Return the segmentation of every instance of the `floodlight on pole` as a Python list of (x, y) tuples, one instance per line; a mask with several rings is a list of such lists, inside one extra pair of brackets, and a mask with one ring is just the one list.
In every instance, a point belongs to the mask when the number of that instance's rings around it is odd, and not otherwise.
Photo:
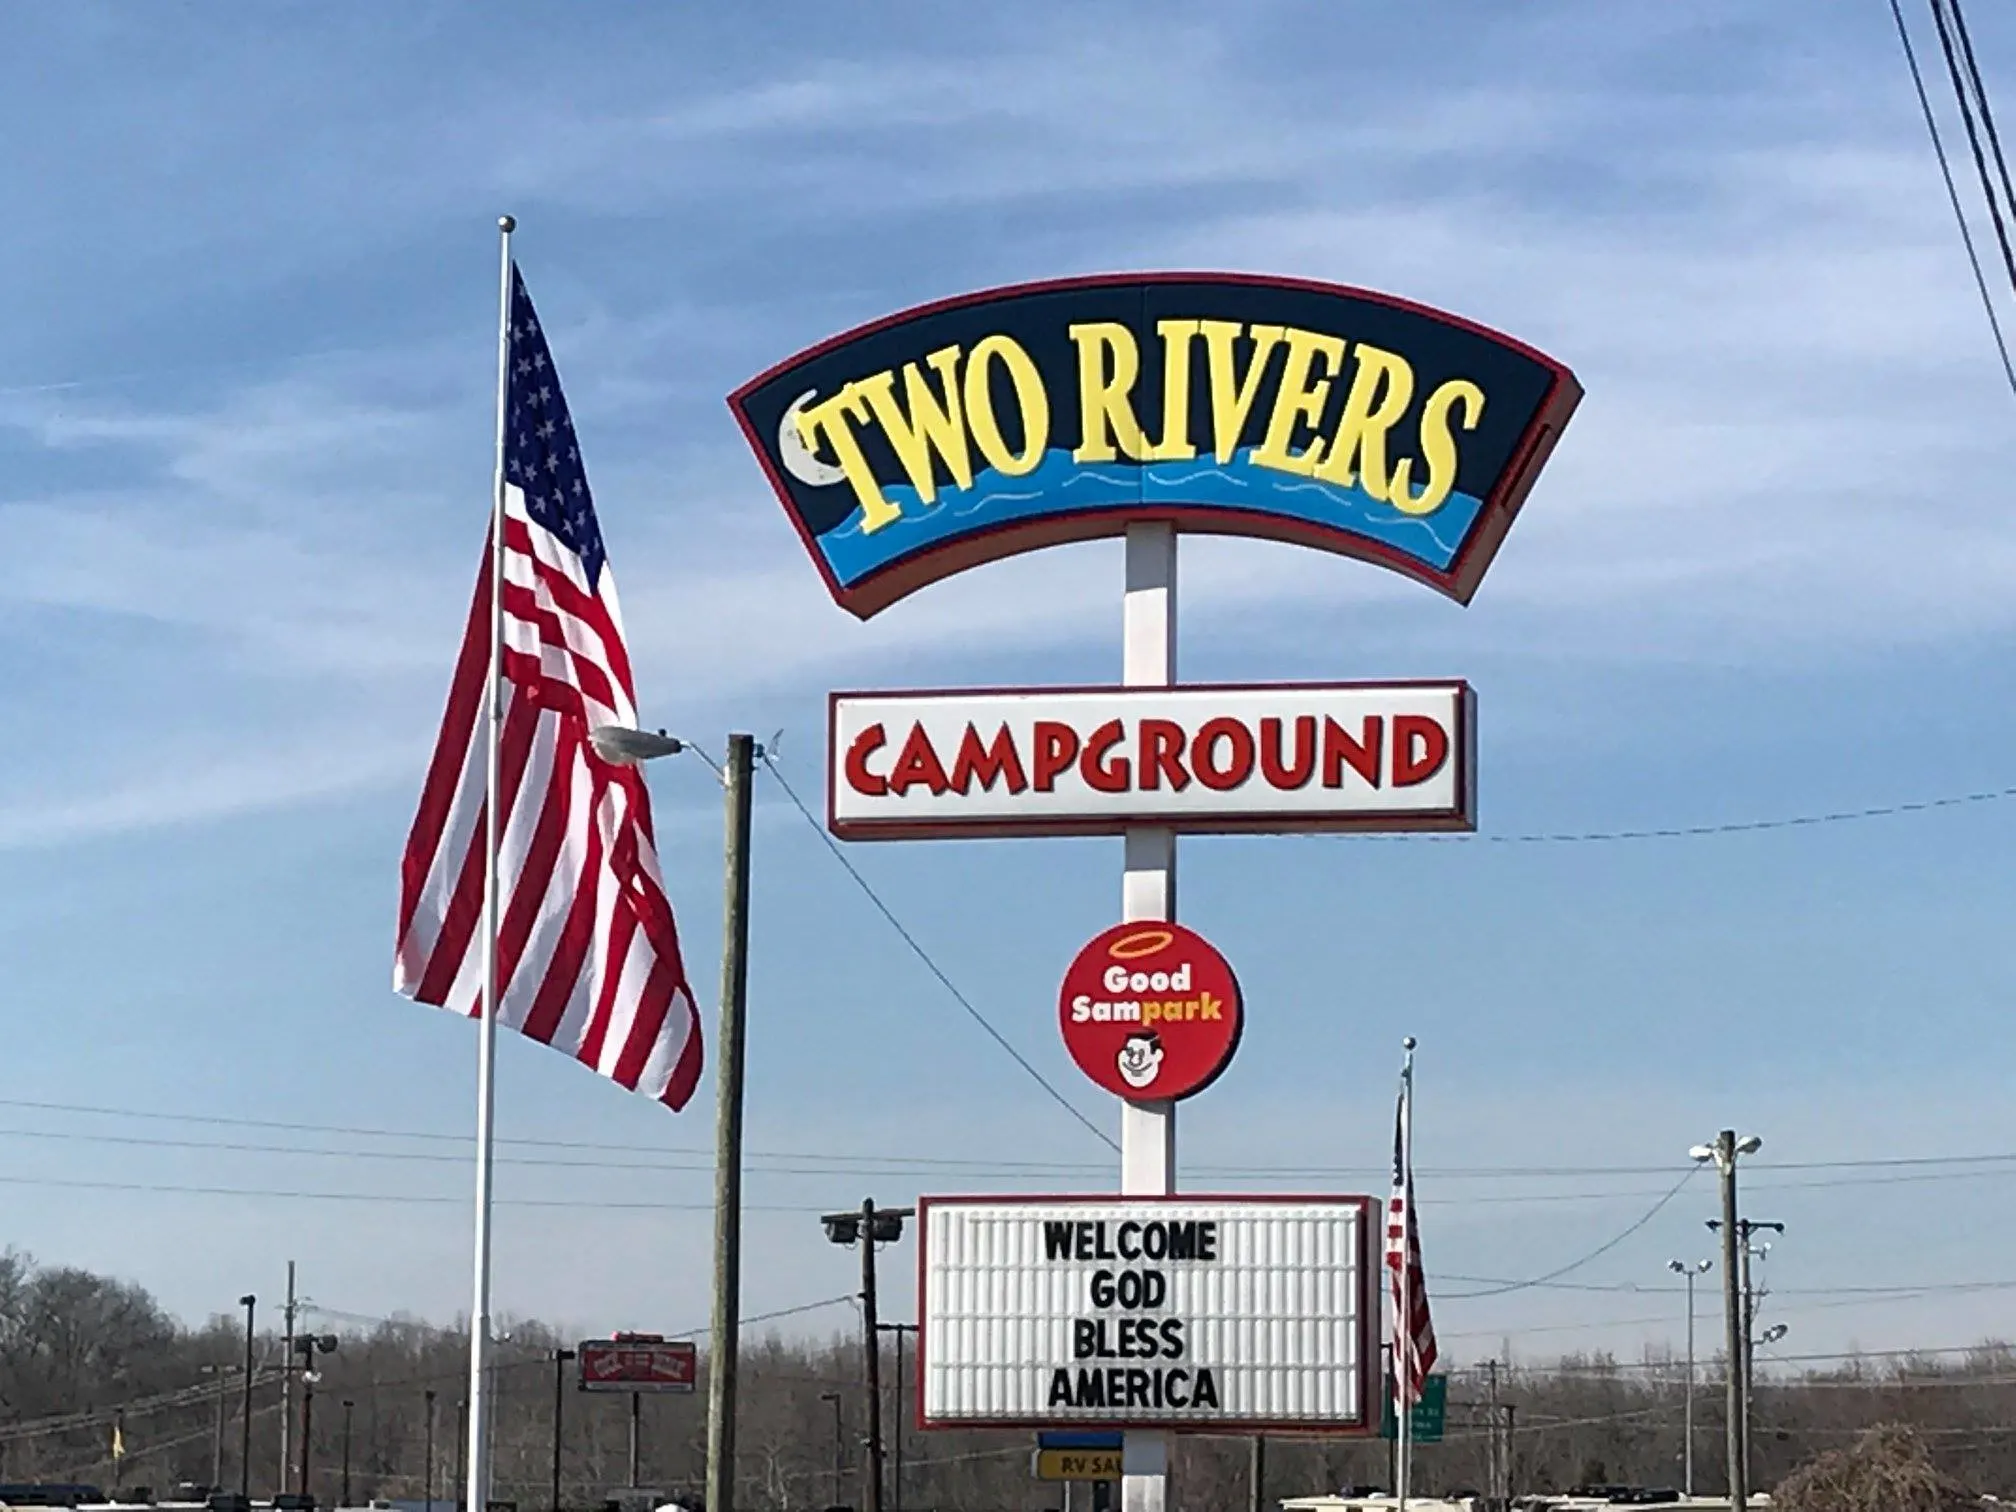
[(1758, 1343), (1766, 1345), (1773, 1344), (1783, 1339), (1789, 1331), (1789, 1326), (1781, 1321), (1770, 1326), (1759, 1336)]
[(1668, 1261), (1668, 1270), (1685, 1277), (1687, 1297), (1687, 1350), (1683, 1465), (1685, 1492), (1691, 1498), (1694, 1494), (1694, 1405), (1696, 1378), (1695, 1351), (1695, 1284), (1697, 1277), (1712, 1269), (1712, 1261), (1704, 1258), (1691, 1266), (1677, 1258)]

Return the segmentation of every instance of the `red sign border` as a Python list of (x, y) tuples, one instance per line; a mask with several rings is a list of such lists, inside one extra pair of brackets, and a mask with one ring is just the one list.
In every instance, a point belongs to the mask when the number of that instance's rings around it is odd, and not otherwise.
[[(733, 390), (726, 402), (835, 603), (863, 621), (923, 587), (977, 566), (1050, 546), (1122, 535), (1130, 522), (1168, 521), (1184, 532), (1266, 539), (1358, 559), (1408, 576), (1467, 606), (1585, 391), (1568, 367), (1527, 343), (1457, 314), (1394, 295), (1322, 280), (1249, 273), (1171, 270), (1087, 275), (1010, 284), (926, 302), (847, 329), (779, 361)], [(1195, 282), (1255, 286), (1331, 295), (1372, 302), (1462, 329), (1537, 362), (1552, 375), (1546, 395), (1520, 438), (1456, 560), (1440, 572), (1381, 544), (1342, 531), (1259, 511), (1193, 508), (1164, 502), (1102, 507), (1094, 513), (1054, 515), (979, 529), (908, 557), (849, 589), (840, 583), (792, 506), (790, 491), (745, 412), (746, 396), (793, 367), (874, 333), (947, 311), (1012, 298), (1079, 289)]]
[[(1371, 1405), (1380, 1380), (1381, 1322), (1380, 1264), (1372, 1235), (1383, 1214), (1383, 1200), (1368, 1195), (1268, 1193), (1121, 1194), (976, 1194), (918, 1197), (917, 1335), (913, 1418), (918, 1431), (1005, 1430), (1102, 1428), (1202, 1435), (1255, 1434), (1307, 1437), (1376, 1437), (1381, 1414)], [(926, 1417), (924, 1392), (929, 1366), (929, 1336), (924, 1305), (928, 1275), (928, 1223), (933, 1207), (980, 1204), (1110, 1205), (1120, 1202), (1144, 1204), (1212, 1203), (1234, 1205), (1302, 1203), (1357, 1206), (1361, 1210), (1359, 1256), (1359, 1419), (1348, 1423), (1312, 1425), (1304, 1420), (1219, 1419), (1193, 1427), (1165, 1419), (1044, 1419), (1034, 1418), (933, 1420)]]
[[(1111, 836), (1135, 827), (1168, 828), (1180, 834), (1469, 833), (1476, 830), (1476, 692), (1465, 678), (1180, 684), (1158, 688), (1107, 684), (933, 689), (845, 690), (829, 692), (825, 782), (827, 831), (845, 841)], [(1048, 816), (991, 820), (841, 820), (837, 818), (836, 715), (843, 699), (916, 699), (1069, 694), (1147, 695), (1182, 692), (1314, 692), (1382, 689), (1453, 689), (1458, 693), (1454, 752), (1458, 801), (1453, 808), (1400, 815), (1376, 814), (1321, 816), (1278, 810), (1227, 816), (1158, 812), (1077, 819)]]
[[(1122, 920), (1099, 931), (1076, 950), (1059, 987), (1059, 1028), (1066, 1052), (1073, 1064), (1097, 1090), (1131, 1103), (1185, 1102), (1214, 1086), (1230, 1067), (1242, 1043), (1247, 1019), (1244, 991), (1235, 968), (1214, 943), (1186, 923), (1167, 919)], [(1233, 1011), (1233, 1031), (1220, 1059), (1209, 1075), (1183, 1092), (1175, 1094), (1158, 1093), (1149, 1098), (1117, 1092), (1093, 1077), (1079, 1060), (1071, 1044), (1069, 1031), (1064, 1027), (1064, 997), (1072, 970), (1096, 942), (1120, 929), (1180, 929), (1201, 944), (1215, 957), (1233, 987), (1229, 1005)]]

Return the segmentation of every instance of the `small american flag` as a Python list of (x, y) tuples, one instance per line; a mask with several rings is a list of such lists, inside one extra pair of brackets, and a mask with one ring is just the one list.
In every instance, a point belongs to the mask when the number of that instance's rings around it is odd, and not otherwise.
[(1411, 1097), (1411, 1065), (1403, 1072), (1396, 1116), (1393, 1186), (1389, 1202), (1384, 1255), (1390, 1292), (1390, 1338), (1396, 1399), (1405, 1407), (1420, 1401), (1429, 1374), (1437, 1358), (1437, 1347), (1431, 1319), (1414, 1210), (1410, 1145)]
[[(639, 769), (601, 761), (586, 739), (591, 727), (637, 724), (634, 686), (616, 593), (567, 406), (530, 298), (513, 267), (505, 404), (505, 477), (498, 859), (497, 1021), (677, 1110), (690, 1099), (702, 1067), (699, 1025), (656, 855), (648, 795)], [(471, 1017), (481, 1016), (487, 774), (486, 709), (492, 627), (490, 553), (486, 552), (439, 735), (404, 855), (394, 985), (404, 995)]]

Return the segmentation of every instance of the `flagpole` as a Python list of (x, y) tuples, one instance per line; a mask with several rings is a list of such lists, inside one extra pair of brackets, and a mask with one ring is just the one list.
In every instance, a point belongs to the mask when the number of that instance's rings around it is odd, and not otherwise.
[(1412, 1082), (1415, 1039), (1410, 1035), (1403, 1040), (1404, 1053), (1401, 1098), (1401, 1173), (1406, 1206), (1399, 1279), (1399, 1315), (1395, 1332), (1394, 1380), (1397, 1450), (1396, 1498), (1399, 1512), (1407, 1512), (1411, 1466), (1411, 1428), (1412, 1404), (1407, 1397), (1413, 1374), (1412, 1296), (1412, 1234), (1415, 1222), (1412, 1182)]
[(505, 483), (504, 458), (511, 322), (513, 217), (500, 217), (500, 284), (496, 454), (490, 537), (491, 642), (486, 709), (485, 869), (481, 1011), (479, 1034), (473, 1289), (470, 1323), (466, 1505), (470, 1512), (484, 1512), (489, 1499), (489, 1402), (486, 1385), (490, 1325), (492, 1184), (493, 1180), (496, 1023), (498, 1011), (497, 944), (499, 929), (499, 779), (502, 688)]

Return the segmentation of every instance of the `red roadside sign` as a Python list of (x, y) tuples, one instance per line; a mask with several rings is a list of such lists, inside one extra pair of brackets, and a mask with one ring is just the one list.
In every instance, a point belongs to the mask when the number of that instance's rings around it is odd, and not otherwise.
[(697, 1349), (693, 1342), (664, 1340), (654, 1336), (621, 1336), (610, 1339), (581, 1341), (577, 1347), (579, 1389), (586, 1391), (653, 1392), (693, 1392), (697, 1377)]

